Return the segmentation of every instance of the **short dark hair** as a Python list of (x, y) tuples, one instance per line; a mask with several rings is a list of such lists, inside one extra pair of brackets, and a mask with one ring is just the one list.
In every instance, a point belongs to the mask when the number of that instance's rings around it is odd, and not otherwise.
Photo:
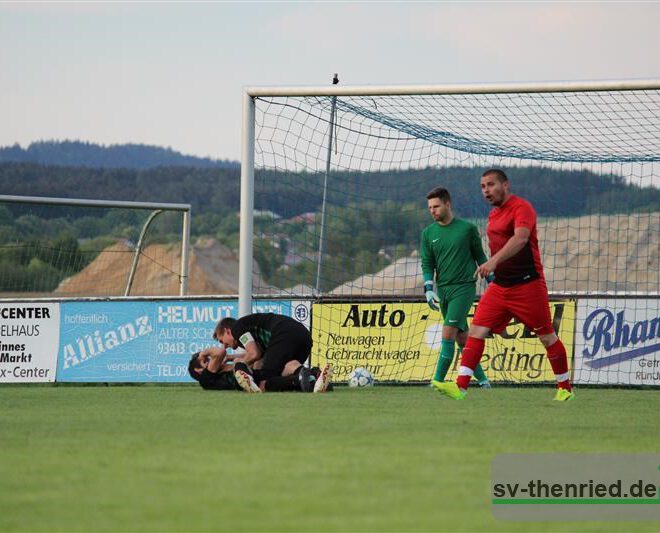
[(427, 193), (426, 198), (429, 200), (433, 198), (437, 198), (446, 203), (448, 202), (451, 203), (451, 197), (449, 192), (446, 188), (438, 186), (433, 189)]
[(199, 357), (200, 352), (195, 352), (192, 356), (189, 362), (188, 367), (188, 371), (191, 377), (197, 381), (199, 381), (199, 374), (195, 371), (203, 367), (202, 366)]
[(508, 178), (504, 171), (500, 169), (496, 168), (492, 168), (487, 170), (482, 174), (482, 177), (486, 177), (488, 175), (495, 175), (495, 176), (500, 182), (504, 182), (508, 181)]
[(236, 323), (236, 319), (232, 317), (225, 317), (219, 321), (214, 330), (213, 337), (215, 340), (219, 340), (219, 337), (223, 334), (225, 330), (230, 329)]

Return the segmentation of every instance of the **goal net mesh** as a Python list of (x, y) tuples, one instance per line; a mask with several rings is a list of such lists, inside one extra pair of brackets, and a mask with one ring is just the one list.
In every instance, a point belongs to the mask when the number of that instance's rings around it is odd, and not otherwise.
[[(48, 298), (125, 296), (133, 266), (135, 267), (128, 296), (155, 296), (178, 295), (181, 272), (182, 212), (168, 210), (144, 209), (108, 208), (80, 205), (64, 205), (22, 202), (15, 198), (11, 201), (0, 200), (0, 298)], [(146, 225), (141, 245), (139, 249), (140, 236)]]

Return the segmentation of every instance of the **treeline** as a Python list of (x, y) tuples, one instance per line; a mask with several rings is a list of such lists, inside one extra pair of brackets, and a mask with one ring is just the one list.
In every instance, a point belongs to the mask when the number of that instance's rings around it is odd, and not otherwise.
[(153, 168), (161, 166), (182, 166), (206, 168), (239, 168), (239, 162), (227, 160), (215, 160), (208, 158), (201, 158), (182, 154), (169, 148), (140, 144), (122, 144), (106, 146), (82, 141), (41, 141), (30, 144), (26, 149), (17, 144), (5, 147), (0, 147), (0, 162), (27, 162), (47, 165), (91, 167), (96, 168), (125, 168), (140, 169)]
[(345, 206), (331, 206), (326, 209), (323, 238), (320, 231), (321, 217), (318, 213), (311, 220), (275, 220), (266, 216), (255, 218), (255, 229), (254, 256), (267, 282), (278, 287), (287, 288), (302, 284), (316, 288), (319, 249), (322, 241), (323, 249), (320, 291), (329, 291), (341, 284), (367, 274), (378, 272), (393, 262), (410, 255), (418, 246), (421, 229), (430, 223), (427, 211), (414, 203), (396, 204), (390, 201), (380, 202), (369, 201)]
[[(240, 200), (240, 169), (173, 167), (163, 167), (141, 170), (46, 166), (29, 163), (0, 163), (0, 190), (3, 194), (98, 199), (190, 203), (194, 213), (229, 213), (238, 211)], [(526, 167), (513, 169), (509, 172), (514, 192), (532, 201), (540, 216), (580, 216), (585, 214), (623, 212), (657, 208), (660, 203), (660, 189), (626, 183), (622, 176), (602, 176), (586, 171), (567, 171)], [(479, 191), (479, 177), (482, 169), (453, 167), (440, 170), (430, 168), (402, 171), (360, 172), (332, 172), (328, 179), (327, 198), (328, 205), (343, 206), (371, 201), (376, 202), (392, 201), (396, 204), (415, 202), (424, 209), (426, 191), (440, 184), (450, 189), (456, 209), (465, 217), (482, 216), (488, 209)], [(286, 218), (307, 212), (319, 211), (322, 202), (324, 177), (322, 173), (290, 173), (279, 171), (257, 171), (255, 178), (255, 209), (268, 210)]]

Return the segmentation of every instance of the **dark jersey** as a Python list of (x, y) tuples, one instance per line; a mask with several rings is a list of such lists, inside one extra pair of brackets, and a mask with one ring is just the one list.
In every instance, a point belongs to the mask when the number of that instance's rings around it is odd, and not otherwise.
[(232, 335), (240, 347), (244, 348), (250, 338), (245, 334), (249, 333), (260, 348), (263, 354), (266, 351), (271, 342), (275, 330), (293, 323), (294, 327), (298, 327), (299, 323), (292, 318), (281, 315), (270, 313), (255, 313), (243, 317), (237, 320), (231, 328)]
[(228, 371), (213, 373), (206, 369), (204, 369), (200, 375), (198, 380), (201, 386), (206, 390), (241, 390), (234, 376), (233, 372)]
[(514, 234), (515, 228), (522, 227), (530, 230), (529, 240), (521, 250), (514, 256), (498, 264), (495, 270), (495, 283), (505, 287), (527, 282), (539, 278), (544, 279), (543, 269), (538, 245), (536, 221), (536, 212), (528, 201), (512, 194), (504, 204), (491, 210), (488, 220), (487, 232), (491, 257), (501, 249)]
[(257, 343), (262, 353), (262, 366), (259, 373), (264, 380), (272, 376), (280, 376), (287, 362), (294, 360), (303, 363), (307, 360), (311, 352), (312, 344), (311, 334), (304, 325), (287, 316), (269, 313), (256, 313), (238, 319), (231, 329), (232, 335), (239, 345), (244, 348), (252, 340)]

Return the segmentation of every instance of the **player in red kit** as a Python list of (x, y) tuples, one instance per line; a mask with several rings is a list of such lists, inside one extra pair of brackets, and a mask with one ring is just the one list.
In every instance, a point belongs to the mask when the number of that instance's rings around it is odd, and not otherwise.
[(455, 383), (440, 383), (437, 387), (442, 393), (454, 399), (465, 399), (470, 379), (483, 354), (485, 339), (491, 331), (501, 334), (513, 316), (535, 333), (546, 348), (548, 358), (557, 382), (556, 401), (568, 401), (574, 398), (569, 379), (567, 356), (565, 348), (553, 329), (546, 286), (537, 239), (536, 212), (529, 202), (511, 193), (509, 180), (501, 169), (489, 169), (481, 177), (481, 188), (483, 196), (494, 207), (489, 214), (487, 229), (491, 258), (477, 268), (475, 275), (485, 277), (493, 273), (495, 277), (481, 297), (469, 330), (468, 339), (462, 353), (459, 375)]

